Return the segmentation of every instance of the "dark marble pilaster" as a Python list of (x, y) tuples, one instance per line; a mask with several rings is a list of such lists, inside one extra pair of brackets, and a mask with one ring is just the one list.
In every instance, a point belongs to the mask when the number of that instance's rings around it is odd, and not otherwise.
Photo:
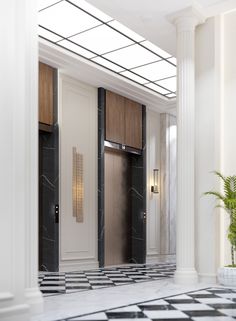
[(104, 230), (105, 226), (104, 217), (104, 150), (105, 128), (105, 104), (106, 98), (105, 100), (106, 93), (105, 89), (99, 87), (98, 92), (98, 254), (99, 266), (102, 267), (104, 266)]
[(58, 271), (59, 267), (59, 230), (58, 217), (56, 217), (55, 209), (55, 205), (59, 204), (59, 130), (57, 120), (57, 85), (57, 72), (55, 69), (54, 78), (54, 124), (51, 133), (39, 131), (39, 271)]
[(132, 249), (131, 262), (136, 263), (145, 263), (146, 259), (146, 107), (142, 106), (143, 110), (142, 127), (142, 141), (143, 149), (141, 155), (132, 155), (131, 158), (131, 210), (132, 222), (131, 227)]

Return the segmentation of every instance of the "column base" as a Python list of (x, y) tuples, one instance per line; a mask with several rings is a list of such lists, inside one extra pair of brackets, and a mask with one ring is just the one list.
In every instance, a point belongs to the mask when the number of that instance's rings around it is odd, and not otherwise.
[(34, 287), (36, 288), (29, 288), (25, 289), (25, 295), (27, 304), (29, 304), (30, 308), (30, 313), (33, 314), (37, 314), (43, 312), (43, 297), (41, 292), (38, 287)]
[(174, 276), (174, 282), (177, 284), (190, 285), (197, 284), (198, 282), (198, 275), (195, 269), (185, 270), (179, 270), (177, 269)]
[(14, 305), (3, 308), (0, 309), (0, 320), (3, 321), (28, 321), (30, 318), (29, 309), (29, 305), (25, 304), (20, 304), (22, 305)]

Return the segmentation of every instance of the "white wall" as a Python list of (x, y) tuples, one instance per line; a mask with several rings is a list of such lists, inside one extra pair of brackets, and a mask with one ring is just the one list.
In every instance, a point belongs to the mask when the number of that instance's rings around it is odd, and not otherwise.
[(160, 114), (154, 111), (147, 108), (146, 121), (147, 127), (147, 134), (146, 138), (147, 146), (147, 262), (156, 262), (160, 253), (160, 194), (155, 194), (151, 192), (151, 186), (153, 183), (153, 169), (156, 168), (160, 169)]
[[(59, 235), (60, 249), (60, 271), (66, 271), (98, 267), (97, 254), (97, 89), (70, 78), (64, 75), (60, 75), (59, 96), (59, 115), (60, 137), (60, 231)], [(78, 223), (72, 213), (72, 146), (76, 147), (78, 152), (83, 154), (84, 166), (84, 223)]]
[(195, 218), (196, 252), (196, 267), (200, 281), (211, 282), (216, 282), (216, 272), (219, 265), (220, 253), (220, 226), (219, 228), (220, 215), (219, 210), (215, 209), (215, 198), (208, 196), (203, 196), (203, 193), (210, 190), (220, 190), (220, 181), (213, 175), (212, 171), (217, 170), (222, 171), (221, 162), (221, 107), (221, 56), (221, 21), (219, 17), (209, 19), (202, 25), (197, 28), (196, 35), (196, 110), (195, 132), (196, 134), (195, 163)]
[[(236, 117), (236, 49), (235, 35), (236, 25), (236, 11), (232, 12), (224, 15), (224, 76), (223, 80), (224, 84), (224, 89), (223, 112), (222, 116), (223, 122), (223, 133), (222, 137), (223, 139), (222, 156), (223, 160), (222, 165), (222, 170), (225, 175), (236, 175), (236, 151), (235, 147), (236, 131), (236, 124), (235, 126)], [(224, 260), (226, 264), (231, 263), (230, 258), (230, 247), (228, 241), (225, 241), (225, 245)], [(225, 231), (229, 223), (225, 218)]]

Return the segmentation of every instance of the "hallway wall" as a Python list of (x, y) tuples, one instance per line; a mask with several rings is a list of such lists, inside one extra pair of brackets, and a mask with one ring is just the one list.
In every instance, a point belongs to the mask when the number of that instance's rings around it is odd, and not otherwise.
[[(77, 270), (87, 268), (95, 268), (98, 266), (97, 257), (97, 89), (75, 80), (64, 75), (60, 75), (59, 96), (60, 158), (60, 238), (60, 258), (59, 267), (60, 271), (64, 271)], [(83, 210), (84, 218), (83, 222), (77, 222), (72, 212), (72, 147), (76, 147), (78, 152), (83, 155), (83, 173), (84, 191)]]
[[(236, 101), (235, 91), (236, 87), (236, 44), (235, 40), (236, 20), (236, 11), (234, 11), (224, 15), (224, 27), (223, 31), (224, 41), (224, 50), (223, 54), (224, 64), (224, 76), (223, 80), (224, 88), (222, 120), (222, 127), (223, 131), (222, 136), (222, 170), (225, 175), (236, 175), (236, 153), (234, 144), (235, 140)], [(225, 242), (224, 261), (227, 264), (231, 263), (230, 254), (230, 245), (226, 237), (224, 238)], [(225, 234), (226, 236), (227, 230), (228, 222), (226, 214), (224, 216)]]

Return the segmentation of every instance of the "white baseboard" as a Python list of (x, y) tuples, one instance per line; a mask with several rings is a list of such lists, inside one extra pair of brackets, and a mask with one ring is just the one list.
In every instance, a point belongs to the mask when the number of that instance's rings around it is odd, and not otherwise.
[(29, 305), (27, 304), (21, 304), (19, 305), (15, 305), (7, 307), (1, 308), (0, 309), (0, 320), (3, 321), (24, 321), (29, 320), (30, 316), (29, 309)]
[(34, 288), (29, 288), (25, 289), (25, 296), (27, 301), (27, 305), (28, 303), (30, 307), (30, 312), (31, 314), (35, 314), (42, 313), (43, 311), (43, 298), (42, 293), (37, 286)]
[(214, 286), (217, 282), (217, 275), (215, 274), (200, 273), (198, 274), (199, 282), (201, 283), (214, 284)]
[(68, 262), (60, 262), (59, 267), (59, 271), (62, 272), (69, 272), (85, 270), (92, 269), (96, 269), (100, 266), (99, 265), (98, 261), (92, 262), (85, 261), (77, 262), (79, 261), (75, 262), (70, 261)]
[(146, 259), (146, 263), (175, 263), (176, 261), (176, 256), (177, 255), (173, 254), (168, 255), (170, 254), (164, 255), (159, 254), (157, 255), (147, 255)]

